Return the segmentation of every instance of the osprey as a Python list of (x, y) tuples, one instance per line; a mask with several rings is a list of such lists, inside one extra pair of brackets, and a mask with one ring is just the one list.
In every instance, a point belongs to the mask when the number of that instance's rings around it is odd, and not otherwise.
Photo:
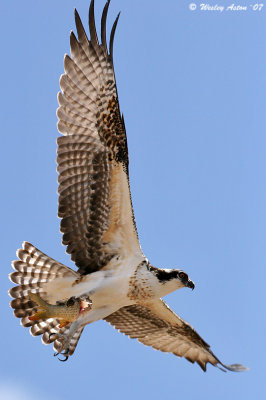
[(42, 335), (43, 344), (53, 343), (57, 355), (65, 355), (64, 361), (73, 354), (85, 325), (103, 319), (128, 336), (156, 349), (185, 358), (192, 363), (197, 362), (205, 372), (207, 363), (233, 371), (242, 371), (247, 369), (240, 364), (225, 365), (214, 355), (209, 346), (190, 325), (173, 312), (161, 298), (178, 289), (185, 287), (194, 289), (194, 284), (185, 272), (177, 269), (166, 269), (153, 267), (141, 251), (132, 206), (129, 183), (127, 136), (123, 116), (120, 111), (113, 65), (113, 42), (119, 14), (112, 27), (108, 50), (106, 38), (106, 20), (110, 0), (106, 4), (103, 10), (101, 22), (101, 44), (98, 39), (94, 16), (94, 1), (92, 0), (89, 11), (89, 22), (90, 40), (87, 36), (79, 16), (75, 9), (75, 19), (78, 39), (72, 31), (70, 35), (71, 57), (66, 55), (64, 59), (64, 74), (60, 77), (59, 107), (57, 111), (59, 132), (63, 134), (58, 140), (58, 162), (59, 202), (58, 215), (61, 219), (61, 230), (63, 234), (63, 243), (78, 269), (74, 271), (46, 255), (28, 242), (17, 252), (18, 260), (13, 262), (14, 271), (10, 276), (11, 281), (18, 284), (9, 291), (12, 297), (11, 306), (24, 327), (29, 327), (33, 336)]

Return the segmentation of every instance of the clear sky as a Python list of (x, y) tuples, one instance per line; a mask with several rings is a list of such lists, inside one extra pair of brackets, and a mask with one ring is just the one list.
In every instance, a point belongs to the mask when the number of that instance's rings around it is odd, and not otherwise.
[[(154, 266), (183, 268), (197, 285), (194, 291), (183, 289), (168, 296), (166, 300), (177, 313), (193, 325), (224, 363), (240, 362), (250, 367), (250, 371), (243, 373), (224, 373), (209, 365), (205, 375), (200, 368), (172, 355), (158, 352), (124, 336), (102, 321), (86, 327), (73, 357), (66, 363), (61, 363), (53, 357), (52, 347), (42, 345), (39, 337), (34, 339), (12, 314), (7, 293), (11, 285), (7, 278), (16, 251), (24, 240), (30, 241), (46, 253), (69, 266), (73, 266), (62, 245), (57, 215), (56, 120), (58, 81), (63, 69), (63, 54), (69, 52), (69, 31), (74, 28), (73, 9), (77, 8), (83, 20), (87, 20), (89, 1), (79, 0), (11, 1), (1, 2), (0, 24), (1, 36), (1, 173), (2, 194), (1, 199), (1, 274), (2, 334), (0, 397), (9, 400), (69, 400), (73, 398), (126, 399), (265, 399), (265, 262), (265, 196), (266, 16), (266, 4), (261, 11), (252, 11), (249, 0), (237, 3), (248, 7), (247, 11), (202, 11), (189, 9), (187, 1), (111, 0), (108, 24), (108, 30), (117, 13), (121, 11), (114, 47), (115, 66), (121, 109), (125, 116), (130, 156), (130, 172), (133, 201), (142, 248)], [(104, 0), (96, 0), (96, 20), (99, 27)], [(219, 4), (225, 7), (231, 4), (228, 0), (222, 0)]]

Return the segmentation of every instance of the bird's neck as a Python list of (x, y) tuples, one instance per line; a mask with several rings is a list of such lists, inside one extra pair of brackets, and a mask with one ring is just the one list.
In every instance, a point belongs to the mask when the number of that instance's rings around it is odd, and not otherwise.
[(143, 262), (139, 267), (136, 276), (139, 284), (149, 286), (152, 293), (152, 297), (160, 298), (184, 286), (181, 283), (176, 277), (176, 271), (169, 269), (157, 268), (152, 266), (147, 262)]

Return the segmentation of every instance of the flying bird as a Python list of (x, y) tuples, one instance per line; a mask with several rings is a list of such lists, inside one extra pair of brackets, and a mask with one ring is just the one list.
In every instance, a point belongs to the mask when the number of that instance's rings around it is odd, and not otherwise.
[(129, 163), (126, 130), (123, 116), (120, 111), (113, 62), (113, 44), (119, 13), (112, 27), (108, 46), (106, 38), (106, 20), (110, 0), (104, 6), (101, 21), (101, 44), (98, 39), (94, 16), (94, 0), (91, 0), (89, 12), (89, 39), (77, 11), (75, 17), (77, 36), (71, 31), (70, 38), (71, 56), (64, 55), (64, 73), (60, 79), (60, 91), (58, 95), (58, 130), (63, 135), (58, 138), (57, 161), (58, 165), (59, 199), (58, 215), (61, 219), (62, 241), (77, 267), (76, 272), (43, 253), (26, 241), (17, 253), (18, 260), (12, 263), (15, 272), (10, 274), (10, 280), (16, 284), (9, 292), (12, 298), (11, 306), (24, 327), (29, 327), (33, 336), (42, 335), (43, 344), (53, 343), (55, 354), (64, 356), (64, 362), (73, 354), (85, 325), (101, 319), (105, 320), (121, 332), (154, 349), (170, 353), (196, 363), (205, 371), (207, 362), (223, 370), (242, 371), (247, 368), (240, 364), (226, 365), (215, 356), (210, 347), (190, 325), (171, 310), (161, 298), (168, 294), (184, 287), (194, 289), (194, 283), (183, 270), (159, 268), (152, 266), (141, 250), (132, 205), (129, 182)]

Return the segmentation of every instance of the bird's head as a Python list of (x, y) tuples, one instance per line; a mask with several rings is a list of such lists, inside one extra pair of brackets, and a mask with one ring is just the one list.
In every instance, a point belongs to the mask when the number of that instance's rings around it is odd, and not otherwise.
[(151, 272), (155, 275), (160, 284), (162, 291), (166, 293), (169, 293), (173, 291), (181, 288), (186, 287), (193, 289), (194, 289), (195, 286), (193, 281), (189, 279), (188, 275), (183, 270), (171, 269), (157, 268), (150, 266), (149, 268)]
[(188, 274), (181, 270), (176, 270), (177, 278), (180, 282), (183, 287), (187, 287), (192, 289), (193, 291), (195, 287), (195, 285), (193, 281), (189, 279)]

